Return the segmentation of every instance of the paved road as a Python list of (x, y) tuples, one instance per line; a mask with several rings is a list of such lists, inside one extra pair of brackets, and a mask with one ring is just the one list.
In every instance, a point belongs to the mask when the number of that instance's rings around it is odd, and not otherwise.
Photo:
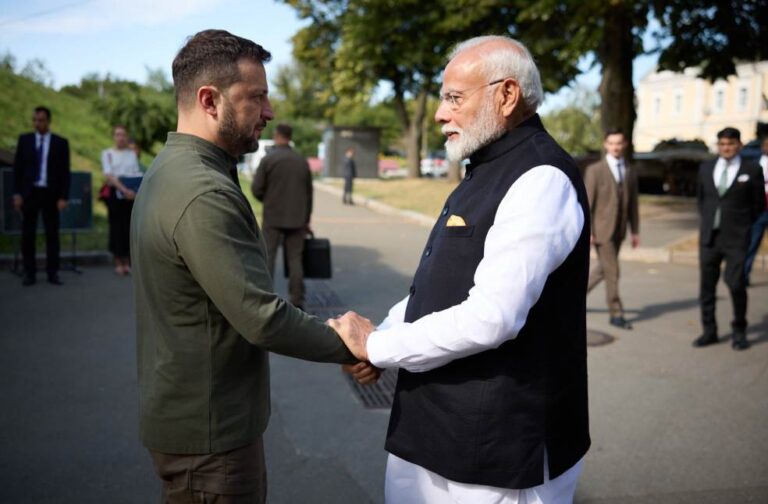
[[(616, 333), (608, 325), (600, 286), (589, 297), (589, 327), (616, 335), (614, 343), (589, 350), (592, 448), (587, 457), (576, 501), (580, 503), (649, 503), (768, 502), (768, 301), (768, 274), (760, 273), (750, 291), (750, 339), (756, 344), (748, 352), (734, 353), (727, 343), (696, 351), (689, 343), (698, 334), (697, 269), (688, 266), (623, 263), (622, 291), (635, 331)], [(89, 268), (82, 277), (64, 273), (64, 288), (42, 284), (24, 290), (10, 273), (0, 272), (0, 463), (0, 503), (155, 503), (158, 487), (136, 433), (137, 401), (131, 292), (130, 282), (114, 276), (108, 268)], [(336, 366), (306, 363), (274, 355), (272, 362), (273, 417), (266, 435), (271, 503), (382, 503), (382, 480), (386, 455), (382, 449), (388, 411), (364, 409)], [(334, 280), (309, 287), (316, 292), (332, 290), (337, 299), (319, 312), (355, 308), (374, 319), (381, 319), (390, 305), (404, 296), (428, 229), (394, 216), (383, 216), (359, 207), (342, 207), (335, 197), (318, 192), (314, 226), (318, 235), (333, 239)], [(729, 304), (723, 288), (718, 313), (722, 326), (727, 326)]]

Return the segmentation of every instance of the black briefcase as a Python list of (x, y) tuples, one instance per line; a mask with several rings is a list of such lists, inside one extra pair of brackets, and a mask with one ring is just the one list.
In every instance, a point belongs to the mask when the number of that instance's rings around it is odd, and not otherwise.
[[(304, 278), (313, 278), (328, 279), (332, 277), (331, 256), (331, 248), (329, 239), (316, 238), (310, 233), (305, 240), (302, 259)], [(285, 250), (283, 246), (284, 276), (287, 278), (290, 272)]]

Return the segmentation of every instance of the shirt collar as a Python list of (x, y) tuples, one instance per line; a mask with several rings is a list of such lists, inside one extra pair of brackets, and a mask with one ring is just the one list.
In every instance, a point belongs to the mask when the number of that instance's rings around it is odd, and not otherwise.
[(735, 166), (740, 166), (741, 162), (741, 160), (740, 155), (736, 155), (729, 161), (721, 157), (718, 158), (718, 164), (719, 164), (728, 168)]
[(217, 162), (213, 166), (226, 174), (231, 175), (232, 170), (236, 170), (236, 166), (238, 160), (223, 149), (215, 144), (195, 135), (175, 132), (169, 132), (168, 135), (166, 145), (192, 148), (202, 153), (213, 157)]
[(616, 168), (618, 164), (621, 161), (623, 165), (624, 163), (623, 158), (617, 158), (613, 156), (610, 154), (606, 154), (605, 157), (607, 162), (611, 168)]

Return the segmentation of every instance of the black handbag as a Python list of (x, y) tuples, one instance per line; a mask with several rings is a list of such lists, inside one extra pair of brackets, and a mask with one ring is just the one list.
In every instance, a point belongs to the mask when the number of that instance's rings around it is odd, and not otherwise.
[[(304, 278), (328, 279), (332, 277), (331, 252), (331, 247), (329, 239), (316, 238), (310, 232), (305, 239), (302, 259)], [(284, 277), (289, 277), (289, 267), (287, 259), (285, 247), (283, 247)]]

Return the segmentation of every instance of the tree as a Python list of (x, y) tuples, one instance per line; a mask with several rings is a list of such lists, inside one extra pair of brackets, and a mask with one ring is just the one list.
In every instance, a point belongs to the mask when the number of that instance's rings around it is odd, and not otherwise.
[(53, 73), (48, 69), (43, 60), (36, 58), (28, 61), (19, 73), (19, 75), (47, 87), (53, 87)]
[(565, 105), (543, 116), (542, 120), (548, 131), (566, 151), (575, 156), (600, 150), (603, 137), (601, 129), (599, 96), (595, 93), (583, 88), (577, 88), (570, 94)]
[[(602, 66), (602, 77), (599, 88), (601, 99), (601, 122), (603, 130), (619, 127), (631, 140), (636, 116), (635, 109), (632, 64), (636, 56), (643, 53), (642, 37), (654, 18), (659, 26), (652, 32), (657, 44), (648, 51), (659, 53), (659, 68), (680, 71), (689, 67), (700, 67), (700, 76), (713, 81), (734, 74), (736, 61), (764, 59), (768, 53), (768, 34), (764, 27), (768, 25), (768, 4), (763, 0), (717, 0), (705, 5), (695, 0), (655, 0), (648, 2), (625, 0), (586, 0), (578, 2), (555, 0), (537, 0), (521, 13), (519, 37), (530, 44), (533, 54), (538, 56), (544, 50), (567, 67), (572, 67), (584, 56), (593, 55), (595, 64)], [(556, 33), (551, 31), (551, 25), (559, 27)]]
[(135, 82), (113, 78), (108, 74), (102, 77), (94, 73), (88, 74), (82, 78), (78, 86), (66, 86), (62, 88), (63, 92), (91, 101), (111, 125), (122, 124), (128, 129), (129, 133), (143, 151), (154, 154), (156, 144), (164, 142), (168, 131), (174, 131), (176, 122), (176, 110), (173, 90), (162, 71), (148, 69), (148, 85), (143, 86)]
[[(293, 37), (295, 58), (308, 66), (314, 66), (318, 78), (336, 99), (347, 97), (362, 103), (367, 103), (371, 92), (381, 80), (391, 85), (391, 102), (403, 130), (410, 176), (419, 176), (420, 153), (428, 97), (436, 93), (440, 75), (449, 49), (457, 42), (480, 33), (505, 33), (519, 11), (508, 3), (490, 0), (449, 0), (434, 3), (411, 0), (396, 2), (385, 0), (282, 0), (296, 9), (300, 17), (312, 21)], [(409, 110), (408, 101), (413, 100), (413, 109)]]

